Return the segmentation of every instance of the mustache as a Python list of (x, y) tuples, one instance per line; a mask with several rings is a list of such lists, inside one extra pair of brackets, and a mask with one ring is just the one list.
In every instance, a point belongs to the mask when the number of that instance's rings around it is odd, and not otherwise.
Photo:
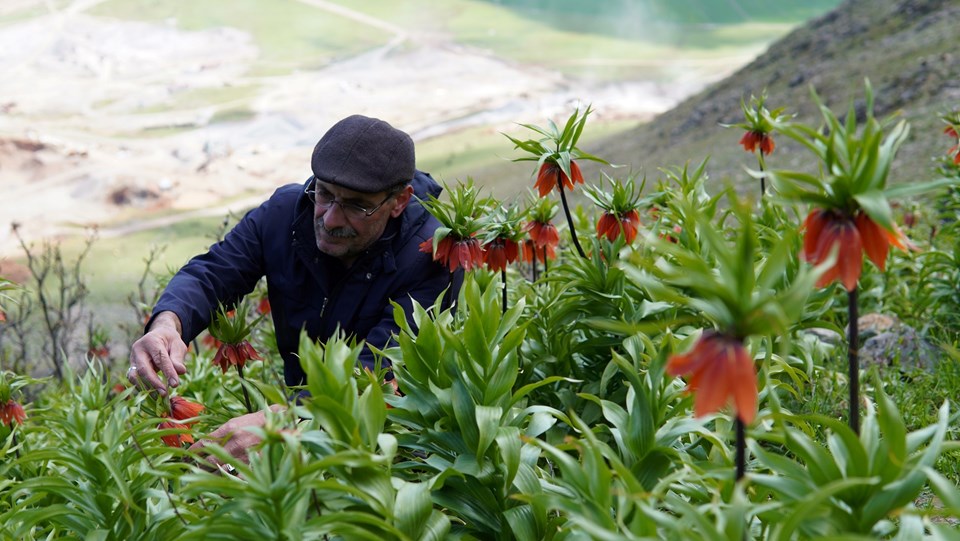
[(315, 220), (315, 227), (318, 232), (322, 230), (326, 234), (335, 238), (352, 238), (357, 236), (357, 231), (350, 227), (346, 226), (329, 229), (324, 225), (322, 218)]

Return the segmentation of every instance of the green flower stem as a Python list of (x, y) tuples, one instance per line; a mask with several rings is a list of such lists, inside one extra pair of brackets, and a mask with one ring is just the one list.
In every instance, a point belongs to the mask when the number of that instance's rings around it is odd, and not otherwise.
[(532, 253), (532, 278), (535, 283), (538, 278), (538, 271), (537, 260), (538, 260), (535, 243), (532, 243), (531, 251)]
[(20, 455), (19, 450), (17, 446), (17, 439), (16, 435), (14, 431), (14, 425), (12, 421), (8, 424), (11, 431), (12, 441), (12, 446), (14, 447), (16, 459), (18, 460), (21, 458)]
[[(454, 279), (454, 274), (452, 271), (449, 273), (448, 286), (444, 294), (444, 298), (441, 304), (449, 306), (453, 303), (452, 294), (452, 287)], [(442, 305), (438, 310), (442, 310)]]
[(237, 364), (236, 367), (238, 373), (241, 380), (241, 387), (243, 392), (245, 405), (248, 413), (253, 413), (253, 410), (250, 401), (243, 374), (243, 370), (240, 364)]
[(506, 272), (505, 268), (501, 270), (501, 278), (503, 291), (502, 292), (502, 313), (505, 314), (507, 310), (508, 297), (507, 284), (507, 279)]
[(849, 425), (858, 436), (860, 432), (859, 397), (859, 371), (858, 350), (859, 346), (858, 327), (857, 287), (848, 292), (848, 373), (849, 395)]
[(578, 240), (574, 224), (565, 193), (562, 181), (562, 173), (559, 167), (557, 167), (557, 183), (561, 198), (562, 203), (570, 230), (573, 242), (580, 256), (586, 259), (586, 256)]
[(543, 252), (544, 276), (546, 276), (548, 272), (548, 247), (544, 245)]
[(736, 481), (738, 481), (744, 477), (746, 470), (746, 453), (745, 430), (745, 425), (741, 419), (738, 416), (735, 420), (736, 440), (736, 452), (735, 456), (736, 472)]
[[(762, 174), (765, 170), (764, 165), (764, 153), (761, 147), (759, 154), (759, 167)], [(761, 198), (765, 196), (765, 175), (760, 175), (761, 191)]]

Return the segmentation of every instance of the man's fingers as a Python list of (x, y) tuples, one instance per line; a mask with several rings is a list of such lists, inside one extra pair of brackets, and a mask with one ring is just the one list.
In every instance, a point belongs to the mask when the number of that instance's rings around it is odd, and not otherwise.
[(153, 359), (158, 363), (158, 368), (162, 371), (166, 380), (166, 384), (172, 387), (177, 387), (179, 384), (179, 379), (175, 370), (173, 361), (166, 348), (161, 345), (154, 351)]
[(186, 356), (188, 349), (185, 343), (181, 340), (175, 340), (170, 347), (170, 356), (174, 370), (173, 374), (184, 375), (187, 371), (184, 360)]
[(152, 358), (148, 349), (149, 345), (145, 346), (141, 344), (139, 347), (135, 344), (131, 352), (131, 368), (134, 370), (128, 370), (127, 375), (129, 380), (140, 388), (147, 388), (151, 387), (159, 390), (164, 396), (166, 393), (166, 386), (162, 383), (155, 370)]
[(138, 375), (140, 380), (151, 387), (157, 389), (165, 397), (167, 393), (166, 386), (162, 381), (154, 367), (153, 357), (157, 355), (160, 350), (152, 349), (149, 353), (139, 356), (139, 360), (134, 363)]

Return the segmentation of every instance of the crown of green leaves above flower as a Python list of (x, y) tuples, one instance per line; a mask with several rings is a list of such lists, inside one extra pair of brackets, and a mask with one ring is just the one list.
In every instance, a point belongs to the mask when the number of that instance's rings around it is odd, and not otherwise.
[(247, 321), (251, 306), (246, 297), (234, 310), (230, 310), (225, 306), (221, 304), (211, 320), (208, 330), (214, 338), (225, 344), (238, 344), (244, 341), (264, 316), (260, 315), (252, 321)]
[(888, 199), (915, 195), (950, 183), (945, 178), (924, 183), (909, 183), (887, 188), (886, 184), (892, 163), (898, 149), (908, 136), (909, 127), (905, 121), (879, 120), (874, 116), (874, 98), (871, 84), (866, 81), (866, 105), (862, 124), (858, 124), (858, 112), (852, 102), (844, 120), (839, 119), (820, 99), (815, 91), (810, 92), (821, 113), (823, 121), (822, 128), (814, 128), (805, 124), (784, 122), (776, 126), (779, 132), (805, 146), (820, 160), (820, 171), (816, 174), (803, 172), (778, 170), (752, 173), (755, 177), (769, 176), (780, 198), (791, 201), (804, 203), (852, 217), (859, 211), (866, 213), (872, 221), (889, 231), (894, 231), (892, 212)]
[(451, 236), (457, 239), (467, 239), (476, 235), (481, 230), (481, 217), (485, 215), (488, 208), (494, 203), (489, 197), (481, 198), (479, 189), (474, 183), (473, 179), (468, 177), (467, 181), (452, 188), (444, 184), (444, 189), (449, 195), (448, 200), (442, 200), (432, 195), (422, 202), (423, 206), (441, 223), (441, 227), (437, 228), (433, 238), (434, 253), (439, 245), (446, 237)]
[[(758, 249), (758, 238), (750, 205), (731, 196), (731, 213), (741, 225), (732, 239), (725, 238), (707, 216), (689, 206), (683, 228), (695, 232), (698, 240), (692, 248), (651, 237), (647, 238), (658, 257), (652, 259), (638, 258), (642, 271), (634, 274), (634, 279), (649, 291), (654, 300), (671, 302), (709, 320), (716, 329), (730, 336), (742, 339), (752, 335), (767, 336), (785, 336), (798, 317), (816, 279), (826, 266), (804, 267), (787, 283), (787, 270), (796, 254), (792, 253), (794, 242), (786, 238), (767, 254)], [(785, 235), (797, 234), (788, 230)]]
[(532, 124), (519, 124), (522, 126), (541, 135), (541, 138), (521, 140), (504, 134), (517, 148), (524, 151), (529, 155), (516, 158), (512, 161), (537, 161), (538, 168), (547, 163), (556, 164), (566, 178), (574, 178), (571, 164), (571, 160), (588, 160), (604, 164), (610, 165), (606, 160), (582, 151), (576, 146), (585, 126), (588, 115), (593, 111), (589, 105), (582, 113), (579, 108), (572, 113), (561, 130), (551, 119), (546, 129)]

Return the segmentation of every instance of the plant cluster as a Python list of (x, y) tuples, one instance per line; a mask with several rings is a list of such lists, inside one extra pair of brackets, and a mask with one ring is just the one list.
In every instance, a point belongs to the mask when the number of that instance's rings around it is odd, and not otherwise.
[[(743, 127), (762, 155), (753, 177), (771, 181), (756, 203), (709, 181), (705, 164), (664, 171), (651, 190), (614, 176), (588, 188), (576, 160), (604, 161), (576, 148), (590, 110), (574, 112), (562, 127), (530, 127), (537, 139), (510, 139), (534, 166), (536, 190), (522, 209), (482, 196), (471, 181), (448, 189), (448, 198), (422, 202), (443, 225), (421, 248), (451, 271), (466, 270), (463, 288), (452, 309), (414, 305), (412, 315), (394, 308), (400, 332), (393, 345), (378, 353), (391, 364), (393, 379), (358, 367), (362, 344), (339, 336), (320, 344), (302, 337), (299, 356), (308, 381), (303, 389), (284, 389), (265, 305), (221, 310), (211, 330), (216, 347), (197, 349), (176, 395), (168, 399), (113, 385), (98, 363), (25, 401), (22, 389), (42, 384), (12, 374), (0, 380), (0, 538), (207, 539), (225, 538), (382, 540), (859, 539), (950, 539), (960, 513), (960, 461), (955, 409), (949, 401), (959, 387), (960, 246), (958, 176), (943, 166), (941, 179), (908, 187), (886, 186), (887, 173), (907, 127), (873, 118), (869, 85), (866, 116), (839, 118), (822, 103), (823, 125), (811, 128), (753, 99)], [(892, 366), (861, 367), (857, 319), (860, 309), (896, 314), (941, 348), (931, 373)], [(254, 433), (261, 441), (248, 457), (233, 458), (214, 440), (203, 445), (224, 467), (214, 469), (186, 446), (253, 405), (287, 404)], [(774, 133), (797, 141), (821, 166), (817, 175), (771, 168)], [(571, 207), (565, 195), (582, 183), (599, 211)], [(939, 206), (914, 204), (905, 197), (935, 189)], [(265, 358), (243, 371), (248, 346)], [(566, 232), (551, 223), (563, 207)], [(831, 342), (810, 329), (836, 333)]]

